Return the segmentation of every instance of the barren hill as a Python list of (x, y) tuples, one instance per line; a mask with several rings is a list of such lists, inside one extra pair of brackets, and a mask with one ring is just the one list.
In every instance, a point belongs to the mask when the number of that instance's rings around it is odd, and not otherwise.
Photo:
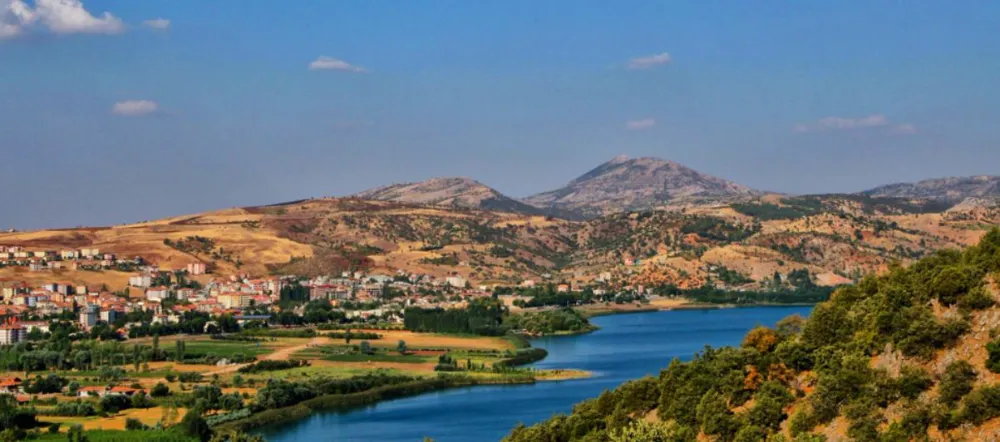
[(591, 215), (596, 215), (614, 212), (655, 208), (671, 202), (709, 200), (752, 196), (759, 193), (742, 185), (701, 173), (675, 162), (649, 157), (631, 159), (625, 156), (619, 156), (578, 177), (561, 188), (528, 197), (523, 201), (538, 207), (553, 208), (577, 211)]
[(392, 201), (415, 204), (437, 205), (538, 215), (547, 214), (545, 210), (521, 202), (506, 196), (495, 190), (473, 179), (464, 177), (440, 177), (414, 183), (405, 183), (382, 186), (355, 194), (355, 198), (371, 200)]

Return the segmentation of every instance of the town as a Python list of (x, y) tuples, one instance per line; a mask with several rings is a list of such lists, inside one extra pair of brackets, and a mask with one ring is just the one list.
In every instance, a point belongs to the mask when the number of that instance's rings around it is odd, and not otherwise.
[[(47, 319), (73, 320), (80, 331), (87, 332), (99, 324), (118, 325), (113, 331), (123, 339), (136, 336), (134, 331), (144, 323), (123, 321), (129, 313), (151, 312), (150, 324), (178, 324), (186, 312), (199, 312), (215, 317), (230, 315), (242, 324), (249, 320), (265, 321), (282, 310), (282, 299), (300, 302), (323, 301), (343, 311), (348, 320), (402, 323), (401, 311), (407, 306), (456, 308), (462, 306), (467, 299), (492, 295), (487, 286), (471, 287), (464, 277), (456, 276), (441, 278), (397, 272), (391, 275), (350, 272), (304, 280), (294, 276), (256, 278), (247, 274), (223, 277), (209, 274), (206, 264), (198, 262), (176, 269), (164, 269), (139, 257), (124, 259), (92, 249), (52, 251), (0, 246), (0, 266), (26, 266), (36, 273), (56, 269), (110, 269), (134, 271), (126, 288), (114, 292), (105, 285), (98, 286), (78, 285), (56, 280), (35, 286), (17, 280), (0, 280), (0, 317), (7, 321), (0, 336), (0, 346), (17, 343), (35, 329), (43, 333), (49, 332)], [(205, 326), (205, 334), (216, 323), (209, 321)], [(567, 291), (569, 285), (559, 285), (558, 290)], [(527, 281), (525, 287), (534, 287), (533, 281)]]

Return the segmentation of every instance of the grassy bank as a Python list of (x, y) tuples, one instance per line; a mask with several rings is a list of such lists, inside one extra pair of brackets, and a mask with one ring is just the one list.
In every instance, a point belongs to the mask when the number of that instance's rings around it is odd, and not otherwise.
[(381, 387), (358, 393), (320, 396), (289, 407), (262, 411), (247, 418), (223, 424), (215, 428), (218, 431), (238, 430), (247, 431), (275, 425), (293, 422), (304, 418), (318, 411), (334, 411), (343, 412), (371, 405), (383, 401), (404, 398), (435, 391), (480, 385), (519, 384), (528, 384), (536, 382), (532, 377), (503, 377), (477, 378), (461, 375), (441, 375), (437, 378), (428, 379)]

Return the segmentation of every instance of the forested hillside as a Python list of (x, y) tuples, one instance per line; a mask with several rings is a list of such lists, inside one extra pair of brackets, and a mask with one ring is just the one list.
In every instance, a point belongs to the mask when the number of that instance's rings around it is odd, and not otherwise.
[(509, 442), (562, 441), (829, 441), (844, 440), (901, 442), (916, 440), (997, 440), (1000, 436), (1000, 385), (996, 382), (1000, 367), (1000, 309), (996, 308), (998, 275), (1000, 271), (1000, 230), (994, 228), (977, 244), (962, 252), (943, 249), (907, 267), (895, 266), (880, 276), (868, 276), (855, 285), (839, 288), (830, 300), (817, 306), (808, 320), (798, 317), (785, 318), (774, 329), (761, 327), (750, 331), (739, 348), (706, 349), (688, 362), (674, 361), (657, 376), (634, 381), (575, 406), (571, 414), (558, 416), (532, 427), (517, 427), (505, 440)]

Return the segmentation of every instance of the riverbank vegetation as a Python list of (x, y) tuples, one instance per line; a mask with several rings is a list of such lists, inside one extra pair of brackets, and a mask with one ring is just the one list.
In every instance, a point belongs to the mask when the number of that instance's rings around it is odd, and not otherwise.
[[(783, 304), (814, 304), (828, 300), (836, 287), (820, 286), (814, 283), (808, 269), (796, 269), (783, 276), (776, 273), (766, 286), (760, 289), (725, 289), (709, 283), (697, 288), (687, 289), (682, 289), (670, 284), (654, 287), (653, 292), (658, 295), (672, 297), (682, 297), (697, 303), (713, 304), (754, 305)], [(726, 268), (717, 269), (721, 281), (729, 285), (739, 282)]]
[(1000, 272), (1000, 230), (994, 229), (977, 244), (963, 252), (940, 251), (906, 268), (895, 266), (881, 276), (868, 276), (856, 285), (840, 287), (831, 299), (816, 306), (808, 320), (793, 315), (772, 328), (759, 327), (747, 333), (742, 346), (704, 350), (688, 362), (674, 361), (657, 376), (633, 381), (575, 406), (571, 414), (558, 416), (532, 427), (517, 426), (504, 441), (650, 440), (789, 441), (853, 440), (879, 442), (927, 440), (932, 433), (951, 440), (976, 439), (980, 426), (1000, 419), (1000, 387), (995, 386), (991, 372), (1000, 370), (990, 359), (1000, 360), (1000, 345), (990, 341), (1000, 334), (996, 281)]
[(525, 333), (531, 335), (571, 334), (587, 332), (596, 329), (584, 316), (569, 308), (532, 311), (524, 311), (512, 314), (498, 298), (479, 298), (470, 302), (466, 309), (432, 309), (408, 308), (405, 312), (404, 326), (408, 330), (420, 332), (453, 333), (493, 336), (502, 336), (512, 333)]
[(562, 308), (557, 310), (526, 311), (508, 316), (505, 323), (510, 329), (533, 335), (550, 335), (586, 333), (597, 329), (597, 327), (589, 323), (587, 319), (577, 311), (570, 308)]

